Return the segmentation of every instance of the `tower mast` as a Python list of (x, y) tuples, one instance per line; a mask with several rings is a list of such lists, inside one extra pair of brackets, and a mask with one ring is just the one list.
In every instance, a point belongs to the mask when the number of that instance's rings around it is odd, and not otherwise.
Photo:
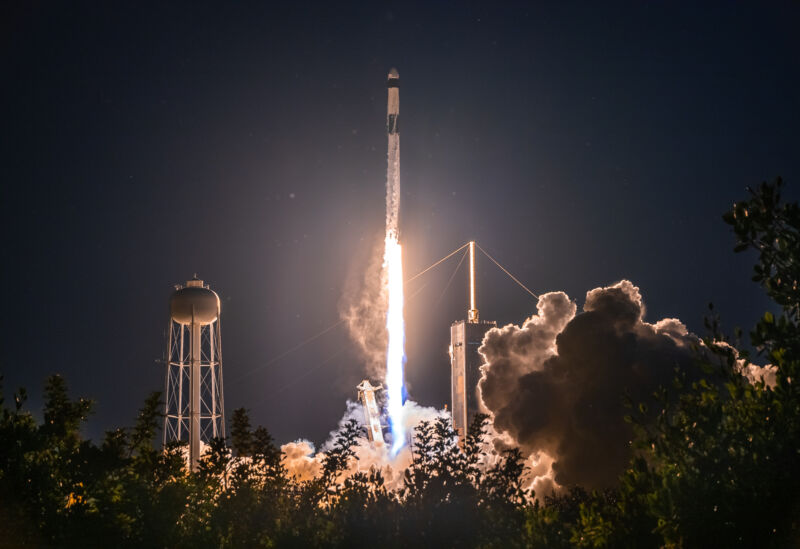
[(475, 241), (469, 241), (469, 271), (470, 293), (470, 307), (468, 311), (468, 321), (471, 323), (475, 323), (479, 321), (479, 313), (476, 306), (475, 285)]

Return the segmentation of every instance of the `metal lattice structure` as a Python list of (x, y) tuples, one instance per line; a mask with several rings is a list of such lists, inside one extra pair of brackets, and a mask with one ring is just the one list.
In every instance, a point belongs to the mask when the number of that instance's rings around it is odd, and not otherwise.
[(376, 446), (380, 446), (384, 444), (384, 440), (380, 418), (380, 414), (376, 399), (375, 392), (383, 389), (382, 385), (373, 386), (368, 380), (363, 380), (356, 388), (358, 392), (359, 399), (362, 403), (368, 439)]
[(165, 410), (163, 442), (181, 441), (189, 443), (189, 465), (192, 470), (196, 470), (201, 450), (201, 443), (208, 443), (210, 439), (225, 436), (224, 402), (222, 376), (220, 317), (220, 303), (217, 294), (211, 290), (195, 277), (182, 287), (178, 286), (171, 298), (165, 386)]

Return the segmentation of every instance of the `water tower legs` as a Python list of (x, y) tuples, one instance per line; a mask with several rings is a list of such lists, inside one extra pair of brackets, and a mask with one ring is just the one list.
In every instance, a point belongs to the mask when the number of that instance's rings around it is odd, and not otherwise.
[(191, 371), (190, 375), (191, 381), (190, 408), (191, 413), (190, 428), (190, 467), (193, 472), (197, 470), (200, 454), (200, 447), (201, 427), (200, 422), (201, 408), (201, 372), (200, 368), (201, 360), (201, 324), (193, 320), (191, 327)]

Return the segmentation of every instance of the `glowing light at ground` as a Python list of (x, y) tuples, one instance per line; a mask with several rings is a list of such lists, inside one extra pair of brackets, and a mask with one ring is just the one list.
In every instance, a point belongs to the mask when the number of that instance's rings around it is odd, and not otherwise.
[(385, 241), (384, 264), (388, 295), (388, 304), (386, 320), (386, 327), (388, 335), (386, 374), (387, 407), (392, 435), (392, 443), (391, 452), (393, 456), (405, 445), (406, 437), (403, 418), (404, 384), (404, 367), (406, 359), (404, 349), (405, 341), (403, 280), (402, 257), (402, 249), (395, 234), (390, 231), (387, 235)]

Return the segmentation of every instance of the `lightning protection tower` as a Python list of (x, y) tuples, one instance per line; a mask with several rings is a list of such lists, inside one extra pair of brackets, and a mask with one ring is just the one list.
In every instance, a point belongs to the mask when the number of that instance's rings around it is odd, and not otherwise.
[(475, 244), (473, 240), (469, 244), (469, 289), (470, 307), (467, 313), (467, 319), (454, 322), (451, 326), (450, 358), (451, 362), (451, 408), (453, 427), (459, 437), (459, 444), (463, 446), (469, 425), (479, 409), (478, 394), (478, 382), (481, 376), (480, 368), (484, 358), (477, 352), (488, 329), (496, 327), (496, 321), (481, 321), (476, 305), (475, 290)]
[(195, 276), (184, 286), (177, 286), (170, 299), (169, 335), (165, 392), (166, 397), (163, 442), (186, 441), (189, 445), (189, 464), (192, 471), (197, 470), (201, 449), (201, 441), (207, 443), (212, 437), (225, 437), (221, 350), (220, 315), (220, 301), (218, 295)]

